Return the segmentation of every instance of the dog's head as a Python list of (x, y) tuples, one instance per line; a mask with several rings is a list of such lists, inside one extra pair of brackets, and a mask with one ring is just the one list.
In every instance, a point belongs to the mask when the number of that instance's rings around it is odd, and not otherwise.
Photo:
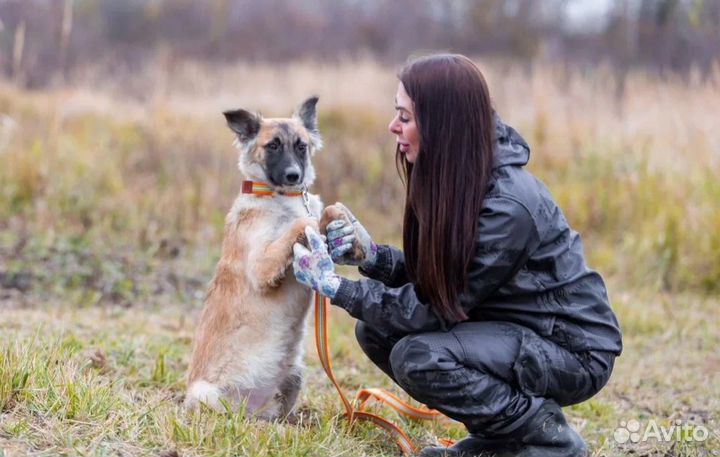
[(312, 97), (303, 102), (291, 118), (264, 118), (258, 114), (254, 114), (242, 109), (224, 112), (229, 127), (237, 136), (236, 143), (240, 150), (239, 169), (250, 179), (266, 182), (277, 188), (311, 185), (315, 178), (315, 173), (310, 160), (311, 156), (322, 147), (322, 141), (317, 128), (316, 104), (319, 97)]

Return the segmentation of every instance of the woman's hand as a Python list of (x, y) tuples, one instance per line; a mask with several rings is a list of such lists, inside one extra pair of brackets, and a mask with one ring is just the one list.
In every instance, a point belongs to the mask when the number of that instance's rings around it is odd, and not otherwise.
[(326, 228), (327, 232), (327, 242), (332, 260), (337, 264), (346, 265), (357, 265), (367, 267), (372, 266), (375, 262), (377, 255), (377, 246), (372, 240), (366, 229), (362, 226), (352, 213), (343, 204), (338, 202), (334, 205), (344, 212), (347, 217), (347, 221), (344, 218), (336, 219), (329, 223)]
[(308, 226), (305, 229), (305, 234), (311, 250), (297, 242), (293, 246), (294, 258), (293, 265), (295, 278), (298, 282), (307, 286), (332, 299), (335, 295), (340, 285), (341, 278), (335, 273), (333, 262), (328, 252), (326, 244), (320, 235), (312, 228)]

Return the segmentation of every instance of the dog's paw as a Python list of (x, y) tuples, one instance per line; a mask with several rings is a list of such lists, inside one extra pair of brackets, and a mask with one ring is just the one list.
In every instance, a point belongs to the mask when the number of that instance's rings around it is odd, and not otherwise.
[(348, 224), (350, 224), (350, 220), (347, 215), (342, 209), (335, 205), (328, 205), (323, 211), (320, 220), (319, 225), (321, 234), (326, 235), (327, 233), (327, 225), (331, 222), (335, 220), (344, 220)]
[(319, 225), (317, 219), (309, 217), (304, 217), (296, 220), (293, 224), (292, 229), (294, 236), (294, 241), (302, 244), (308, 246), (307, 240), (305, 234), (305, 228), (309, 226), (313, 228), (317, 233), (319, 230)]
[[(322, 214), (320, 222), (320, 228), (325, 235), (327, 231), (327, 225), (334, 220), (343, 220), (347, 226), (352, 226), (351, 218), (341, 205), (335, 204), (326, 207)], [(356, 236), (352, 244), (352, 249), (346, 253), (343, 257), (346, 261), (340, 263), (355, 264), (366, 258), (366, 254), (357, 236)], [(329, 249), (333, 248), (331, 245)]]

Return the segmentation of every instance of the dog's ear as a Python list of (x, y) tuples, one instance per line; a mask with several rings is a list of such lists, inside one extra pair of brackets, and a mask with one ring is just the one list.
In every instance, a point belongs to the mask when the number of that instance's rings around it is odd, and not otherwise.
[(242, 109), (222, 112), (224, 115), (231, 130), (236, 133), (241, 141), (248, 141), (253, 139), (259, 132), (261, 123), (261, 119), (259, 116)]
[(294, 114), (294, 115), (303, 125), (309, 133), (315, 150), (322, 148), (322, 141), (318, 131), (317, 118), (316, 105), (319, 99), (317, 96), (312, 96), (303, 102)]
[(317, 96), (313, 96), (302, 103), (295, 113), (295, 117), (299, 119), (307, 130), (313, 132), (317, 132), (317, 122), (316, 105), (319, 99)]

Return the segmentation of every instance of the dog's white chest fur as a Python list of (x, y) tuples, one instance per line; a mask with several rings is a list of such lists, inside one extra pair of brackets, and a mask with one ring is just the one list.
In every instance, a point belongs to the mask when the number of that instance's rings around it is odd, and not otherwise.
[(264, 218), (271, 220), (274, 224), (270, 224), (265, 228), (268, 234), (274, 239), (278, 238), (280, 234), (287, 230), (292, 223), (297, 219), (303, 217), (310, 217), (319, 218), (322, 211), (322, 203), (317, 195), (308, 193), (308, 206), (310, 210), (310, 215), (302, 197), (276, 195), (271, 197), (242, 194), (236, 199), (230, 212), (228, 217), (238, 219), (243, 212), (258, 210), (262, 212)]

